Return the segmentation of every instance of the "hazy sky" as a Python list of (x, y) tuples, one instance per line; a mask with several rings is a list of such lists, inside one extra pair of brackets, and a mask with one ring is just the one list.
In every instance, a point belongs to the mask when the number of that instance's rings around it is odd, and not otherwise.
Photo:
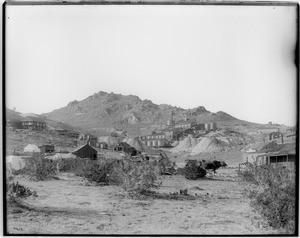
[(294, 125), (296, 121), (296, 68), (293, 62), (296, 37), (296, 7), (248, 6), (149, 6), (108, 5), (90, 6), (7, 6), (6, 56), (7, 69), (6, 80), (7, 106), (21, 112), (45, 113), (66, 106), (70, 101), (83, 99), (99, 91), (138, 95), (142, 99), (149, 99), (158, 104), (164, 103), (185, 108), (191, 108), (203, 105), (212, 112), (224, 111), (240, 119), (261, 123), (273, 122)]

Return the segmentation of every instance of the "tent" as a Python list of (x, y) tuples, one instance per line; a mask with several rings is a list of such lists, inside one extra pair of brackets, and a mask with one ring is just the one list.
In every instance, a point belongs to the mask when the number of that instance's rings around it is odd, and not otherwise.
[(10, 155), (12, 156), (6, 156), (6, 172), (7, 176), (13, 176), (13, 171), (17, 171), (24, 168), (26, 164), (24, 159), (28, 157), (20, 156), (14, 156)]
[(10, 155), (12, 156), (6, 156), (6, 164), (10, 164), (12, 169), (17, 170), (19, 170), (25, 167), (25, 162), (24, 157), (20, 156), (16, 156)]
[(42, 151), (37, 147), (39, 146), (32, 144), (27, 145), (24, 149), (24, 152), (34, 152), (39, 153)]

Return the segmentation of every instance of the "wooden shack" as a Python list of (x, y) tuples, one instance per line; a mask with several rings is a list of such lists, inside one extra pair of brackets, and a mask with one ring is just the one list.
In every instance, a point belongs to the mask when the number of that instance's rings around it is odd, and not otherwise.
[(295, 169), (296, 157), (296, 151), (294, 142), (289, 144), (281, 144), (274, 148), (267, 149), (264, 151), (260, 151), (264, 153), (258, 156), (257, 155), (256, 162), (260, 165), (265, 164), (267, 165), (284, 167), (290, 169)]
[(125, 142), (120, 142), (122, 143), (118, 143), (120, 144), (113, 149), (116, 151), (122, 151), (132, 156), (135, 156), (141, 153), (133, 147), (128, 144)]
[(70, 152), (78, 157), (83, 158), (97, 159), (97, 150), (93, 148), (93, 147), (88, 144), (86, 144), (77, 148), (74, 151)]
[(46, 145), (39, 146), (39, 150), (40, 148), (41, 153), (52, 153), (56, 150), (55, 149), (54, 145), (44, 144)]

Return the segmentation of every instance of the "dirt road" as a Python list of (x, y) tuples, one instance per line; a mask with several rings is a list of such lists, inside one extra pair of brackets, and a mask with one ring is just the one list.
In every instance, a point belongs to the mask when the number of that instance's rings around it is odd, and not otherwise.
[(162, 177), (162, 186), (157, 192), (164, 194), (177, 192), (181, 189), (187, 188), (190, 195), (180, 200), (172, 199), (136, 198), (129, 197), (119, 186), (92, 186), (81, 178), (70, 174), (61, 174), (60, 180), (34, 182), (17, 175), (14, 180), (37, 192), (38, 197), (28, 197), (23, 201), (32, 209), (30, 210), (13, 207), (8, 208), (7, 227), (9, 234), (184, 234), (228, 234), (232, 235), (247, 234), (271, 234), (276, 232), (264, 224), (263, 220), (249, 207), (249, 201), (243, 194), (243, 184), (236, 180), (236, 173), (234, 169), (220, 169), (218, 175), (202, 180), (190, 181), (179, 175)]

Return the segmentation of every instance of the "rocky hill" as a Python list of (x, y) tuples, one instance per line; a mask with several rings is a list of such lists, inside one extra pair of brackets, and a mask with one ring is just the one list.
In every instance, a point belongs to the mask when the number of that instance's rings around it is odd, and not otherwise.
[(87, 131), (92, 132), (96, 135), (104, 135), (116, 131), (125, 131), (130, 135), (135, 135), (148, 133), (155, 129), (163, 127), (170, 118), (170, 114), (173, 110), (175, 122), (184, 118), (195, 119), (198, 123), (217, 122), (219, 127), (226, 126), (239, 126), (243, 125), (250, 126), (255, 124), (240, 120), (224, 112), (220, 112), (214, 113), (206, 110), (204, 106), (200, 106), (192, 109), (185, 109), (164, 104), (159, 105), (155, 104), (150, 100), (141, 100), (138, 96), (130, 95), (125, 96), (120, 94), (108, 93), (101, 91), (81, 101), (73, 101), (64, 107), (42, 115), (49, 119), (69, 124)]

